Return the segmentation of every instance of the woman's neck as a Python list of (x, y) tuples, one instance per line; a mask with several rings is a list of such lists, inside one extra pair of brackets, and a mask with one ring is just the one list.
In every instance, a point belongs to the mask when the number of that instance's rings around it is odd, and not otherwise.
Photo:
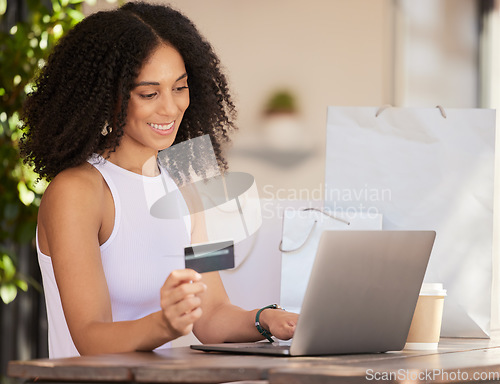
[(115, 152), (112, 152), (108, 154), (107, 160), (120, 167), (134, 173), (149, 177), (153, 177), (159, 175), (160, 171), (157, 164), (157, 153), (145, 152), (132, 156), (127, 153), (120, 151), (118, 146)]

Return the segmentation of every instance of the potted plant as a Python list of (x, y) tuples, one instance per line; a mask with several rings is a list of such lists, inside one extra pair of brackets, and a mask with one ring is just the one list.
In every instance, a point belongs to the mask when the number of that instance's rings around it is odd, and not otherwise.
[(303, 137), (303, 127), (300, 120), (296, 99), (292, 92), (287, 90), (278, 90), (271, 95), (265, 105), (263, 116), (263, 123), (264, 136), (266, 140), (265, 144), (273, 150), (286, 152), (295, 150), (300, 147)]
[(266, 115), (287, 114), (295, 114), (297, 111), (296, 101), (294, 95), (290, 91), (286, 90), (279, 90), (271, 95), (269, 99), (266, 104), (264, 112)]

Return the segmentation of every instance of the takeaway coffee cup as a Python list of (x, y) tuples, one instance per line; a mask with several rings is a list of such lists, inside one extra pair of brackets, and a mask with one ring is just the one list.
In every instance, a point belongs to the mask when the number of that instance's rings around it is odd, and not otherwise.
[(434, 283), (427, 283), (422, 285), (407, 339), (405, 349), (422, 350), (433, 350), (437, 349), (440, 336), (444, 299), (446, 292), (442, 284)]

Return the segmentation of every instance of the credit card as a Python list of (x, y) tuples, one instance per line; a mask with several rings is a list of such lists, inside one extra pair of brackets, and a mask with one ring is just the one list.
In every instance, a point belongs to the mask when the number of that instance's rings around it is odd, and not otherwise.
[(234, 255), (234, 245), (233, 241), (222, 241), (224, 242), (219, 242), (199, 244), (194, 244), (184, 249), (185, 255), (185, 267), (195, 270), (199, 273), (203, 273), (234, 268), (235, 264)]

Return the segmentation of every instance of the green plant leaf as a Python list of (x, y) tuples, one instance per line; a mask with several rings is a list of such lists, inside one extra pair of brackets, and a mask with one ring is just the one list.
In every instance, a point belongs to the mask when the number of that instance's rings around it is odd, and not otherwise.
[(2, 279), (0, 279), (0, 283), (3, 284), (13, 279), (16, 273), (16, 269), (14, 264), (12, 260), (9, 255), (5, 254), (3, 254), (1, 259), (1, 263), (0, 265), (4, 272), (3, 275)]
[(281, 112), (295, 112), (297, 108), (294, 95), (290, 92), (285, 90), (281, 90), (283, 91), (278, 91), (271, 96), (267, 103), (266, 108), (266, 113)]
[(26, 281), (19, 279), (15, 279), (14, 282), (17, 287), (25, 292), (28, 290), (28, 283)]
[(35, 197), (35, 193), (31, 190), (28, 187), (24, 181), (19, 181), (18, 186), (19, 198), (24, 205), (28, 206), (34, 201)]
[(7, 7), (7, 0), (0, 0), (0, 15), (4, 15), (6, 11)]
[(16, 298), (17, 294), (17, 287), (13, 284), (8, 284), (0, 286), (0, 296), (2, 300), (5, 304), (9, 304), (11, 302)]
[(73, 25), (82, 20), (83, 20), (84, 16), (83, 13), (80, 12), (76, 10), (69, 8), (66, 11), (69, 16), (71, 17)]

